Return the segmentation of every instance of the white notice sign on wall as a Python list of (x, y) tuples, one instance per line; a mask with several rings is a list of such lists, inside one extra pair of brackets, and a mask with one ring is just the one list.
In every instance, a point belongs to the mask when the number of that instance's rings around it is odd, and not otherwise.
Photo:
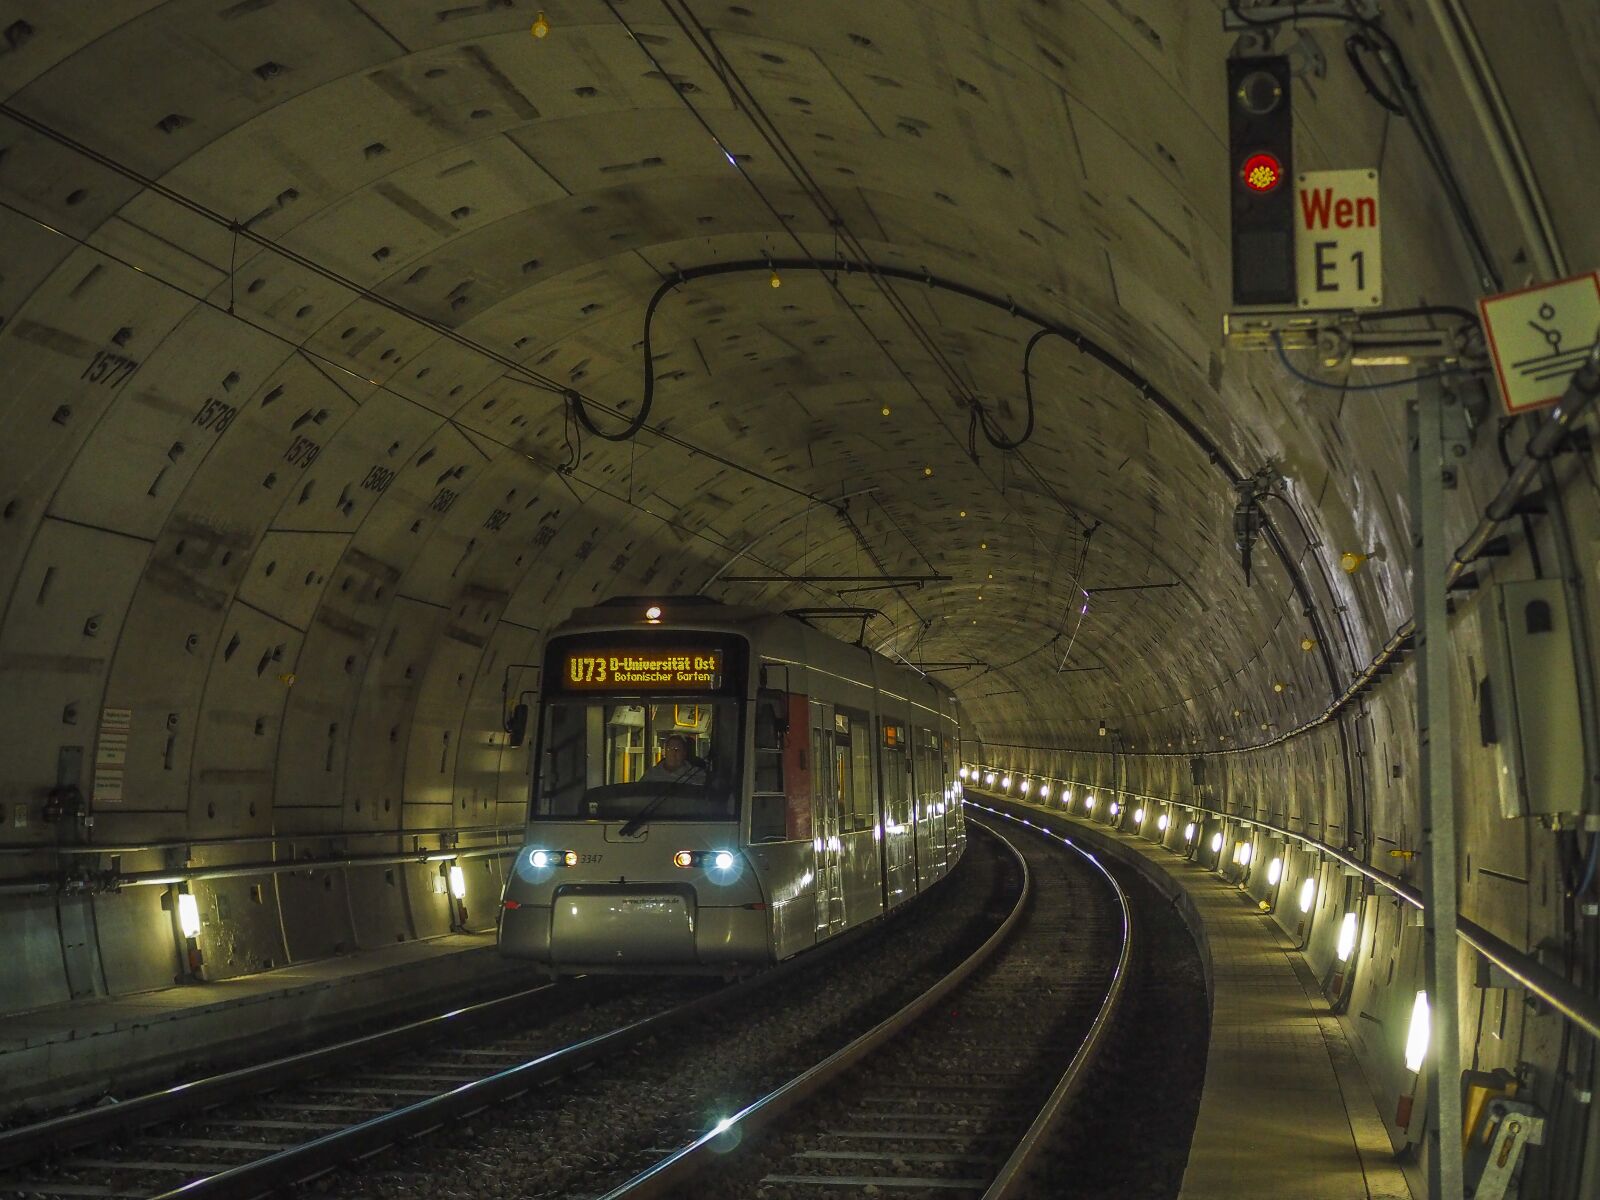
[(1295, 250), (1299, 304), (1302, 309), (1356, 309), (1378, 307), (1382, 302), (1379, 176), (1375, 168), (1301, 173), (1297, 178)]
[(1600, 331), (1600, 271), (1584, 275), (1482, 299), (1479, 304), (1503, 399), (1510, 415), (1556, 402)]

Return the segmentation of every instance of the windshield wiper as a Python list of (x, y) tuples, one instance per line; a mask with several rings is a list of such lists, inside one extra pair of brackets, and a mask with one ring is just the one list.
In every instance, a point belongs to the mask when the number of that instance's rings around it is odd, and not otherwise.
[(646, 821), (656, 808), (667, 800), (674, 793), (668, 792), (659, 792), (652, 797), (638, 813), (621, 827), (618, 832), (618, 837), (628, 837), (633, 835)]

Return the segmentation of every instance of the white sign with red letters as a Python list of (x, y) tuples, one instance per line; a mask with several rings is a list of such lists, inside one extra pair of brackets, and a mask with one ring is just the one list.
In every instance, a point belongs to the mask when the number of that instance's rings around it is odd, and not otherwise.
[(1362, 309), (1382, 306), (1382, 292), (1379, 177), (1375, 169), (1304, 172), (1297, 177), (1295, 250), (1299, 304), (1302, 309)]

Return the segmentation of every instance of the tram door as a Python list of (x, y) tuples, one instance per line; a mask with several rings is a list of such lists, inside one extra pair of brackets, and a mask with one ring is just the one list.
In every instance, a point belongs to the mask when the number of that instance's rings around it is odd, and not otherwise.
[(818, 940), (844, 929), (845, 923), (844, 881), (842, 866), (841, 802), (835, 757), (834, 710), (831, 704), (813, 701), (811, 707), (813, 806), (813, 843), (816, 855), (815, 886)]

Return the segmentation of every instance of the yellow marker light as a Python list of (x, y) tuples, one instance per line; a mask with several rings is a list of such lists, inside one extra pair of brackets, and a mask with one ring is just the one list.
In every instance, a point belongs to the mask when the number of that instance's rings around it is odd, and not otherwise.
[(686, 850), (680, 850), (674, 854), (673, 861), (675, 866), (686, 869), (692, 865), (693, 857), (691, 852)]
[(551, 27), (542, 9), (537, 14), (536, 18), (531, 27), (531, 34), (538, 39), (543, 39), (549, 34)]
[(1357, 936), (1357, 915), (1353, 912), (1345, 912), (1341, 924), (1336, 947), (1338, 960), (1342, 962), (1348, 962), (1355, 947)]
[(967, 514), (967, 510), (959, 510), (958, 515), (961, 518), (966, 518)]
[(448, 880), (450, 893), (456, 900), (464, 900), (466, 893), (466, 882), (463, 868), (457, 863), (451, 863), (448, 869)]
[(1354, 574), (1370, 556), (1358, 552), (1346, 551), (1340, 556), (1340, 566), (1347, 574)]
[(1299, 909), (1303, 913), (1308, 913), (1311, 909), (1316, 895), (1316, 882), (1314, 877), (1307, 877), (1303, 882), (1300, 889), (1298, 900)]
[(1272, 690), (1276, 693), (1281, 693), (1286, 689), (1286, 684), (1281, 681), (1274, 681), (1272, 685)]
[(1317, 643), (1314, 639), (1308, 636), (1302, 639), (1300, 645), (1302, 650), (1308, 652), (1314, 649)]
[(933, 473), (933, 469), (931, 465), (928, 465), (923, 468), (923, 473), (924, 477), (930, 477)]
[(1222, 847), (1224, 838), (1222, 832), (1218, 831), (1213, 836), (1210, 842), (1210, 847), (1213, 853), (1219, 853)]
[(985, 541), (980, 541), (979, 546), (980, 550), (987, 550), (989, 544)]
[(1267, 878), (1269, 886), (1276, 886), (1281, 878), (1283, 866), (1281, 858), (1275, 856), (1270, 862), (1268, 866)]
[(777, 271), (774, 269), (769, 278), (769, 286), (777, 290), (781, 285), (781, 279)]
[(1418, 991), (1415, 996), (1405, 1050), (1405, 1062), (1408, 1070), (1415, 1072), (1420, 1070), (1428, 1050), (1430, 1035), (1430, 1008), (1426, 991)]
[(891, 415), (891, 407), (888, 405), (883, 405), (880, 410), (881, 416), (888, 417)]
[(577, 865), (578, 861), (578, 856), (576, 852), (568, 850), (563, 856), (564, 862), (567, 867), (572, 867)]
[(177, 897), (179, 925), (182, 935), (185, 939), (198, 937), (201, 927), (201, 922), (196, 896), (187, 892), (180, 892)]

